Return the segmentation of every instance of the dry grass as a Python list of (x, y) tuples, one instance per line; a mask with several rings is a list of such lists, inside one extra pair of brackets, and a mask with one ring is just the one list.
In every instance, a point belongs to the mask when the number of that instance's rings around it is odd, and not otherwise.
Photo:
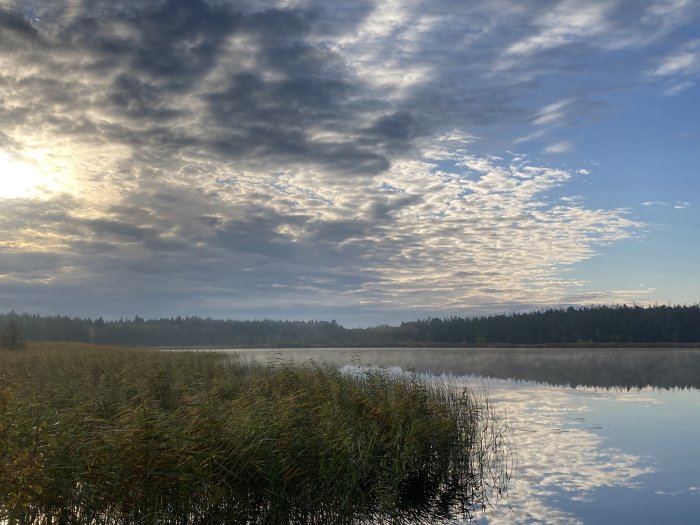
[(265, 366), (222, 360), (219, 353), (165, 352), (71, 344), (34, 344), (22, 351), (0, 351), (0, 522), (31, 524), (231, 524), (434, 523), (485, 504), (491, 487), (501, 490), (507, 477), (497, 457), (503, 442), (490, 425), (490, 415), (468, 391), (426, 382), (415, 376), (393, 376), (378, 369), (352, 375), (321, 365), (294, 366), (287, 364)]

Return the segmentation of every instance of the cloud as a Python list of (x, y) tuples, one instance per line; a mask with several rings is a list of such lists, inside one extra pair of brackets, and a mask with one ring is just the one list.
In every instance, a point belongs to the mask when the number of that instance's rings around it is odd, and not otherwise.
[(535, 119), (534, 123), (538, 125), (549, 124), (564, 119), (566, 107), (570, 105), (571, 101), (569, 100), (563, 100), (552, 104), (550, 104), (544, 108), (539, 112), (539, 116)]
[(546, 147), (545, 150), (548, 153), (567, 153), (573, 149), (573, 143), (569, 141), (564, 141), (562, 142), (556, 143)]
[(700, 494), (700, 488), (692, 486), (690, 488), (684, 489), (668, 492), (670, 491), (658, 490), (653, 493), (658, 495), (665, 496), (674, 496), (685, 495), (689, 494), (692, 495), (696, 495)]
[(649, 73), (653, 76), (667, 79), (667, 87), (663, 94), (670, 96), (674, 96), (694, 87), (700, 72), (700, 40), (692, 40), (682, 45), (664, 57), (656, 68)]
[(573, 43), (577, 40), (593, 36), (607, 31), (609, 26), (609, 13), (612, 7), (611, 3), (595, 2), (583, 4), (575, 2), (562, 2), (553, 9), (545, 12), (535, 19), (536, 32), (510, 45), (505, 53), (512, 55), (527, 55)]
[(685, 44), (675, 51), (664, 58), (662, 62), (654, 72), (655, 75), (662, 76), (666, 76), (684, 74), (692, 74), (697, 73), (700, 68), (700, 40), (695, 40)]
[(668, 88), (664, 92), (665, 95), (670, 96), (674, 96), (694, 87), (696, 84), (695, 82), (687, 80), (681, 81), (673, 84)]
[(529, 142), (535, 140), (544, 136), (546, 132), (540, 129), (533, 132), (527, 135), (518, 138), (513, 141), (514, 144), (519, 144)]
[(688, 202), (682, 201), (675, 201), (674, 203), (670, 203), (665, 201), (647, 201), (642, 203), (643, 206), (652, 208), (659, 207), (672, 207), (675, 209), (684, 209), (692, 205)]
[[(621, 209), (588, 209), (583, 201), (558, 200), (581, 172), (553, 168), (504, 153), (504, 145), (494, 146), (493, 129), (518, 130), (518, 145), (544, 136), (544, 129), (528, 132), (526, 126), (571, 126), (609, 110), (600, 93), (628, 85), (625, 74), (649, 68), (633, 55), (615, 75), (600, 49), (632, 50), (648, 44), (649, 27), (673, 28), (691, 19), (692, 4), (647, 1), (641, 8), (646, 18), (634, 21), (627, 4), (559, 2), (552, 10), (538, 2), (465, 3), (448, 0), (433, 2), (227, 2), (211, 0), (113, 1), (0, 1), (0, 153), (32, 171), (45, 182), (18, 196), (0, 192), (0, 256), (11, 262), (1, 270), (0, 291), (8, 308), (61, 311), (68, 294), (89, 313), (109, 309), (119, 315), (132, 313), (135, 304), (154, 315), (171, 312), (315, 311), (329, 307), (429, 311), (456, 309), (466, 305), (541, 304), (555, 302), (580, 284), (561, 277), (562, 269), (593, 256), (599, 246), (631, 236), (641, 226)], [(600, 58), (599, 76), (576, 67)], [(571, 150), (573, 144), (562, 141), (545, 149), (555, 154)]]

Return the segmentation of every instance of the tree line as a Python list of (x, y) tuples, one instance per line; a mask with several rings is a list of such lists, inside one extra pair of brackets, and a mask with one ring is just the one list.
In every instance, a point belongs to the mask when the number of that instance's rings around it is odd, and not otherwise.
[(613, 343), (617, 344), (700, 343), (700, 303), (689, 306), (658, 306), (646, 307), (622, 305), (540, 310), (535, 312), (469, 317), (430, 318), (401, 323), (397, 326), (382, 325), (368, 328), (345, 328), (335, 321), (243, 320), (204, 318), (195, 316), (154, 319), (146, 320), (138, 316), (128, 319), (109, 320), (10, 312), (0, 315), (0, 330), (16, 325), (27, 340), (46, 341), (66, 341), (128, 345), (171, 346), (302, 346), (421, 345), (442, 344), (463, 345), (514, 344), (586, 344)]

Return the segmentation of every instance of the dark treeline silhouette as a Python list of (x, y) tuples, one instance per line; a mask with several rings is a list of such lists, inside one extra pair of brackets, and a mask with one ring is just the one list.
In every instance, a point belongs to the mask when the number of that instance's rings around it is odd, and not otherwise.
[(20, 349), (25, 347), (24, 339), (20, 327), (16, 320), (11, 318), (0, 331), (0, 348), (11, 349)]
[(27, 340), (69, 341), (129, 345), (176, 346), (310, 346), (323, 345), (327, 346), (466, 345), (511, 344), (609, 344), (700, 343), (700, 304), (689, 306), (598, 306), (582, 308), (552, 309), (528, 313), (473, 317), (432, 318), (404, 323), (398, 326), (383, 326), (347, 329), (333, 321), (226, 320), (196, 317), (182, 317), (146, 320), (141, 318), (110, 320), (18, 313), (0, 314), (0, 329), (14, 320)]

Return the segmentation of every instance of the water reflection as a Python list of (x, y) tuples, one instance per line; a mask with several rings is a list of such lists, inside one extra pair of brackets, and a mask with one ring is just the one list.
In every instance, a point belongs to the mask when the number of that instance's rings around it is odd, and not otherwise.
[(696, 447), (696, 436), (700, 434), (700, 368), (700, 349), (564, 349), (488, 349), (484, 350), (434, 349), (402, 349), (346, 350), (249, 351), (245, 354), (254, 359), (315, 360), (341, 366), (353, 363), (392, 367), (438, 375), (447, 374), (453, 381), (466, 382), (478, 390), (483, 388), (493, 406), (502, 413), (511, 429), (517, 462), (515, 479), (507, 501), (494, 501), (494, 508), (476, 522), (490, 525), (532, 523), (552, 524), (695, 523), (700, 502), (700, 447)]
[(601, 487), (621, 487), (635, 489), (643, 485), (643, 476), (654, 473), (655, 469), (640, 456), (623, 452), (618, 448), (606, 446), (604, 438), (597, 432), (602, 429), (585, 401), (592, 396), (602, 396), (610, 399), (610, 394), (567, 390), (562, 388), (492, 382), (489, 386), (489, 400), (506, 413), (516, 447), (517, 471), (508, 501), (498, 501), (490, 513), (477, 523), (503, 524), (508, 523), (581, 524), (586, 522), (562, 508), (561, 502), (568, 500), (595, 503), (594, 492)]

